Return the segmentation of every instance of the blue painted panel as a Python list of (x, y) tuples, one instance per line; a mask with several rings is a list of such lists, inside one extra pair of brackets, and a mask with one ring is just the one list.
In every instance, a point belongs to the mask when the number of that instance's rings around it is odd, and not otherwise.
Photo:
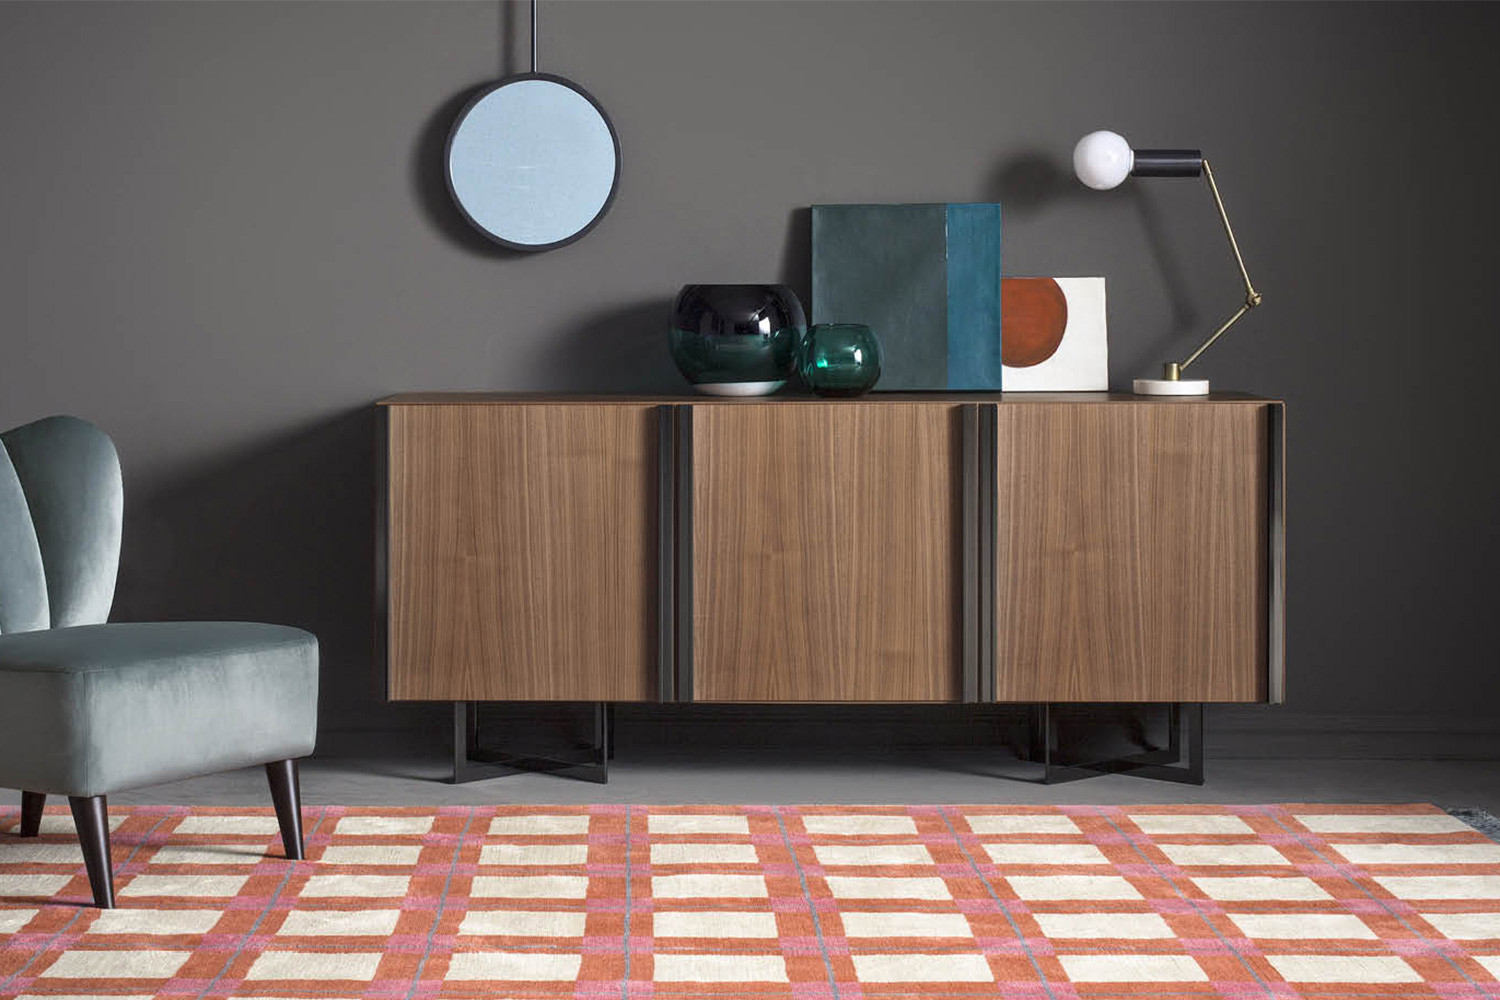
[(1001, 318), (1001, 221), (999, 204), (952, 204), (947, 207), (947, 384), (951, 389), (998, 390), (1002, 387)]

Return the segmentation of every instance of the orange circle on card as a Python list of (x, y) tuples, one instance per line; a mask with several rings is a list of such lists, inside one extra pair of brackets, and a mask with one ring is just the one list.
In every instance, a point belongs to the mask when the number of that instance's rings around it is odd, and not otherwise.
[(1067, 324), (1067, 300), (1062, 290), (1053, 278), (1008, 278), (1002, 280), (1001, 311), (1001, 344), (1003, 365), (1015, 368), (1031, 367), (1049, 360), (1061, 344)]

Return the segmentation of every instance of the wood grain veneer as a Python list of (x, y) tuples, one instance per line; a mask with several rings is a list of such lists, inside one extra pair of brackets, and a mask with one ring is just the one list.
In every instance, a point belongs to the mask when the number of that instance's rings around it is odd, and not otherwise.
[(499, 407), (479, 405), (391, 406), (389, 414), (388, 581), (389, 696), (393, 699), (478, 700), (656, 700), (657, 416), (653, 406), (624, 404), (585, 406), (557, 403)]
[(997, 406), (996, 699), (1000, 701), (1259, 701), (1267, 699), (1268, 473), (1269, 406), (1202, 402), (1128, 406)]
[(961, 695), (960, 410), (955, 404), (854, 402), (798, 406), (698, 403), (693, 407), (692, 488), (694, 698), (707, 701), (954, 701)]

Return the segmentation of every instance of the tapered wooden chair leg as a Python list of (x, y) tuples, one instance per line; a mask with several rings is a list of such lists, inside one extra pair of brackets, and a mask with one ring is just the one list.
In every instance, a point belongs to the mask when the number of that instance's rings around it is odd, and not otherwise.
[(295, 758), (267, 763), (265, 767), (280, 829), (286, 857), (292, 860), (302, 860), (304, 856), (301, 810), (301, 801), (298, 765)]
[(69, 801), (91, 888), (95, 906), (104, 909), (114, 908), (114, 897), (106, 797), (102, 796), (70, 797)]
[(38, 834), (46, 800), (46, 794), (30, 791), (22, 791), (22, 811), (19, 835), (23, 837), (34, 837)]

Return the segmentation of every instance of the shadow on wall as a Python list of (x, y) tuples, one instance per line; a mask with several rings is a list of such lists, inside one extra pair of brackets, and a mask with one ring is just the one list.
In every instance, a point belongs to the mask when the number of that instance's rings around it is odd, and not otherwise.
[(546, 353), (538, 359), (533, 388), (544, 391), (577, 391), (607, 393), (677, 394), (689, 391), (689, 385), (677, 370), (670, 356), (668, 333), (673, 299), (655, 296), (632, 304), (596, 311), (549, 338)]
[[(528, 33), (531, 27), (528, 14), (524, 20), (517, 13), (524, 4), (525, 0), (499, 0), (499, 26), (498, 37), (502, 40), (499, 68), (500, 77), (506, 77), (522, 71), (521, 50), (526, 48), (527, 36), (522, 36), (520, 26), (524, 24)], [(529, 64), (523, 68), (530, 69)]]
[(499, 259), (520, 257), (524, 253), (504, 247), (486, 238), (463, 217), (449, 192), (445, 175), (445, 155), (448, 136), (456, 119), (467, 103), (491, 82), (487, 81), (459, 93), (444, 101), (423, 124), (412, 147), (409, 174), (413, 195), (436, 232), (450, 243), (476, 256)]
[(1131, 187), (1130, 192), (1171, 309), (1170, 319), (1163, 325), (1164, 331), (1148, 345), (1143, 356), (1155, 360), (1167, 356), (1170, 347), (1199, 325), (1199, 314), (1190, 297), (1179, 258), (1173, 248), (1174, 240), (1163, 231), (1160, 212), (1151, 194), (1141, 185)]
[(320, 720), (324, 728), (367, 726), (376, 712), (385, 712), (379, 671), (374, 659), (374, 491), (377, 414), (371, 406), (243, 447), (218, 453), (180, 474), (145, 483), (132, 481), (127, 455), (125, 523), (120, 576), (111, 620), (256, 620), (305, 628), (319, 637), (321, 658)]
[(795, 209), (790, 213), (787, 238), (783, 249), (778, 276), (780, 282), (791, 287), (803, 305), (809, 321), (812, 322), (811, 257), (811, 207)]
[(1089, 195), (1070, 174), (1062, 168), (1051, 154), (1039, 151), (1030, 151), (1016, 156), (997, 167), (986, 181), (983, 195), (988, 200), (1000, 202), (1006, 210), (1024, 214), (1035, 212), (1061, 201), (1082, 200)]

